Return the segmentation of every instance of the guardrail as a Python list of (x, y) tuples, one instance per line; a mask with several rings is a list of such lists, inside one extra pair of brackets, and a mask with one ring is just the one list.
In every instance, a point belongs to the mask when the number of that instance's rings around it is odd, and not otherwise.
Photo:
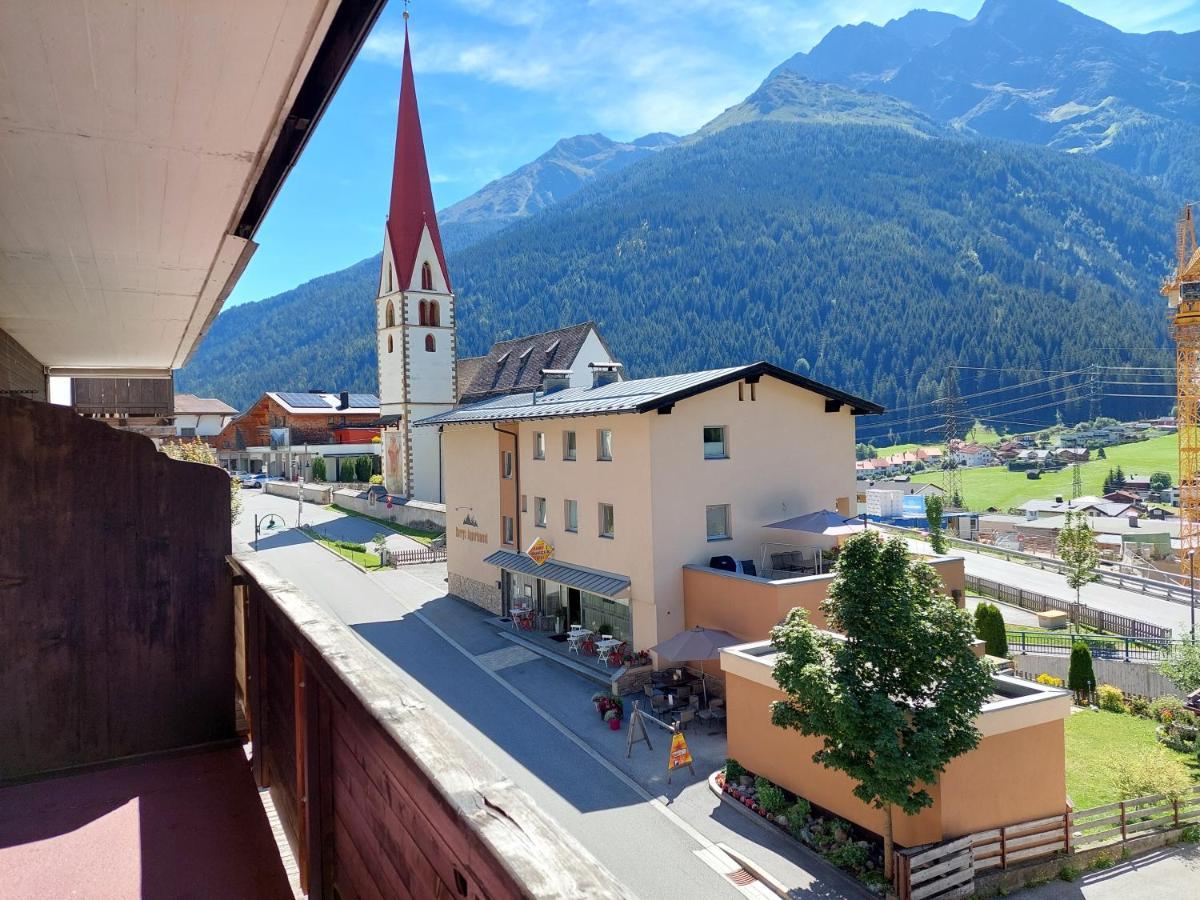
[[(1099, 577), (1099, 582), (1125, 589), (1136, 590), (1143, 594), (1154, 593), (1172, 601), (1186, 604), (1190, 602), (1191, 593), (1188, 585), (1176, 581), (1155, 579), (1097, 568), (1095, 572)], [(993, 556), (1010, 561), (1016, 561), (1061, 574), (1065, 574), (1066, 566), (1061, 561), (1048, 557), (1006, 549), (945, 535), (948, 545), (981, 555)], [(921, 530), (872, 521), (872, 526), (918, 540), (928, 540)], [(1162, 575), (1164, 579), (1180, 579), (1180, 576), (1158, 570), (1147, 570)]]
[(1095, 658), (1119, 658), (1127, 660), (1161, 661), (1169, 657), (1174, 647), (1184, 645), (1184, 641), (1151, 642), (1141, 638), (1125, 636), (1110, 636), (1086, 634), (1060, 634), (1044, 632), (1031, 632), (1005, 629), (1010, 653), (1038, 653), (1054, 655), (1069, 655), (1075, 642), (1084, 642)]
[(1074, 602), (1057, 598), (968, 574), (965, 579), (967, 589), (1009, 604), (1039, 612), (1055, 610), (1067, 613), (1071, 622), (1109, 633), (1157, 642), (1170, 642), (1172, 635), (1171, 629)]

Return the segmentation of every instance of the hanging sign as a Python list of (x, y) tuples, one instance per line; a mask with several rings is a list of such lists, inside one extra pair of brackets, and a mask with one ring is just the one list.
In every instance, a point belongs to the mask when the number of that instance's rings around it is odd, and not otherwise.
[(529, 557), (540, 567), (554, 555), (554, 548), (542, 538), (538, 537), (530, 546), (526, 552)]

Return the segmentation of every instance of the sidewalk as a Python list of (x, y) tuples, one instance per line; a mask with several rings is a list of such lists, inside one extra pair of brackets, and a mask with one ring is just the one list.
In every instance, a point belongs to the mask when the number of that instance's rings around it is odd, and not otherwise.
[(1120, 861), (1110, 869), (1086, 872), (1075, 882), (1056, 881), (1012, 895), (1023, 900), (1136, 900), (1140, 898), (1175, 898), (1193, 900), (1200, 898), (1200, 846), (1179, 844), (1162, 849), (1130, 860)]

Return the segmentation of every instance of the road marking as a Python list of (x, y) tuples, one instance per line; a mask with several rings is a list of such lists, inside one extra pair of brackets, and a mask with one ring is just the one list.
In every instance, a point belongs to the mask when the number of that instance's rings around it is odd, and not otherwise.
[[(714, 855), (701, 858), (718, 872), (725, 873), (712, 864), (712, 860), (723, 857), (730, 862), (732, 870), (738, 868), (716, 844), (672, 811), (662, 799), (651, 794), (645, 788), (593, 748), (576, 733), (495, 672), (418, 609), (412, 609), (403, 597), (381, 580), (377, 578), (385, 590), (400, 600), (413, 616), (419, 620), (513, 696), (578, 747), (614, 777), (639, 796), (655, 810), (702, 847)], [(742, 887), (734, 885), (742, 894), (746, 893)], [(747, 894), (747, 896), (764, 896), (760, 894)]]

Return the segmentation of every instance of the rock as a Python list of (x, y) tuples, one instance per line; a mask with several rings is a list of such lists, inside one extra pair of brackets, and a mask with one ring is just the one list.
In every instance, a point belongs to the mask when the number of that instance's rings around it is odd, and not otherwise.
[(789, 822), (788, 818), (784, 815), (777, 815), (775, 818), (775, 823), (781, 827), (785, 828), (785, 829), (789, 827)]
[(750, 788), (753, 784), (753, 780), (751, 776), (747, 775), (742, 775), (738, 777), (739, 785), (744, 788)]

